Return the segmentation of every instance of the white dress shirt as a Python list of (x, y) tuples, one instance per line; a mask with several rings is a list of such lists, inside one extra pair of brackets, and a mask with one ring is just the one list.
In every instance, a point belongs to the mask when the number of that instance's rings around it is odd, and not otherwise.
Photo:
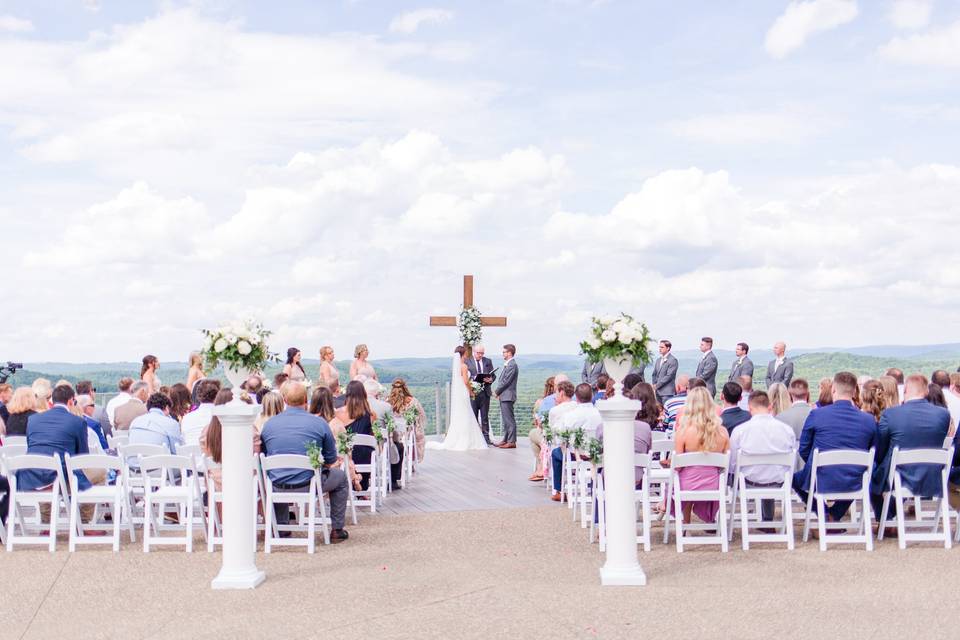
[(214, 403), (202, 403), (193, 411), (185, 415), (181, 421), (181, 431), (185, 445), (199, 445), (200, 438), (204, 430), (209, 424), (213, 416), (212, 410)]
[(555, 432), (563, 429), (563, 419), (566, 414), (577, 408), (577, 403), (571, 399), (565, 402), (557, 405), (550, 409), (548, 416), (550, 427)]
[(582, 427), (588, 437), (595, 437), (597, 429), (602, 422), (600, 411), (590, 402), (584, 403), (573, 403), (573, 408), (562, 415), (562, 420), (561, 429), (567, 429), (574, 430)]
[[(736, 460), (740, 451), (750, 454), (760, 455), (792, 452), (795, 450), (796, 438), (792, 427), (768, 414), (759, 414), (737, 427), (730, 438), (731, 462)], [(743, 469), (746, 480), (756, 484), (767, 484), (782, 483), (788, 467), (773, 465), (752, 465)]]
[(116, 409), (130, 401), (132, 397), (128, 392), (121, 392), (106, 404), (105, 410), (111, 425), (115, 425), (115, 413)]

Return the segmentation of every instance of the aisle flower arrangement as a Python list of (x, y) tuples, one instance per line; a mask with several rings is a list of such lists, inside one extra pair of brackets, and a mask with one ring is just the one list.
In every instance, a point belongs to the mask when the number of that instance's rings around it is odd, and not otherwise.
[(266, 340), (272, 334), (260, 324), (252, 321), (228, 323), (212, 330), (201, 330), (205, 337), (203, 346), (200, 353), (209, 369), (214, 369), (219, 364), (232, 371), (258, 371), (268, 362), (278, 361), (276, 354), (270, 352)]
[(587, 357), (590, 362), (599, 362), (605, 360), (618, 360), (628, 357), (633, 365), (640, 366), (648, 364), (652, 358), (648, 346), (650, 337), (647, 325), (638, 322), (631, 316), (621, 312), (618, 316), (593, 317), (588, 337), (580, 343), (581, 353)]

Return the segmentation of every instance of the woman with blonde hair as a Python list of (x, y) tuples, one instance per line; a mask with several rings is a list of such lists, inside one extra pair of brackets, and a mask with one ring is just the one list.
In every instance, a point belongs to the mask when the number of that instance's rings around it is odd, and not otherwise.
[(188, 375), (186, 383), (186, 388), (192, 392), (194, 385), (206, 376), (203, 370), (203, 357), (197, 352), (192, 352), (188, 360)]
[[(684, 414), (680, 421), (680, 425), (675, 437), (675, 450), (676, 454), (695, 452), (724, 453), (729, 451), (729, 436), (716, 413), (714, 402), (706, 388), (699, 387), (688, 391)], [(680, 488), (685, 490), (716, 489), (719, 482), (727, 480), (720, 477), (720, 471), (717, 467), (701, 466), (684, 467), (679, 470)], [(704, 522), (715, 522), (719, 506), (717, 501), (695, 501), (684, 505), (683, 514), (684, 522), (690, 522), (691, 510)]]
[(148, 395), (159, 392), (163, 385), (156, 373), (160, 366), (158, 358), (152, 355), (145, 355), (142, 360), (142, 365), (140, 375), (140, 379), (148, 384)]
[(396, 378), (393, 382), (387, 399), (397, 419), (406, 422), (405, 414), (412, 408), (415, 412), (413, 424), (407, 423), (407, 427), (414, 429), (415, 442), (417, 450), (417, 460), (422, 461), (425, 448), (425, 432), (426, 414), (420, 402), (412, 394), (403, 378)]
[(775, 416), (790, 408), (792, 404), (788, 389), (784, 384), (778, 382), (772, 384), (769, 388), (767, 392), (770, 398), (770, 411), (771, 415)]
[(878, 381), (883, 388), (884, 404), (885, 409), (901, 405), (899, 392), (896, 379), (891, 376), (883, 376), (878, 379)]
[(886, 408), (884, 390), (883, 385), (877, 380), (872, 379), (862, 384), (861, 395), (861, 411), (870, 414), (878, 424), (881, 416), (881, 415)]
[(254, 427), (258, 434), (262, 431), (263, 426), (269, 418), (278, 415), (284, 411), (285, 405), (281, 394), (277, 391), (271, 391), (263, 397), (261, 404), (261, 411), (254, 422)]
[(6, 405), (10, 415), (6, 422), (6, 436), (25, 436), (29, 417), (37, 413), (37, 407), (38, 399), (32, 387), (22, 386), (15, 390), (10, 402)]
[(332, 346), (325, 345), (320, 348), (320, 365), (318, 377), (321, 384), (329, 388), (335, 381), (339, 386), (339, 372), (334, 363), (335, 355)]
[(49, 380), (44, 378), (37, 378), (31, 385), (35, 398), (35, 411), (39, 412), (43, 412), (47, 410), (51, 407), (50, 399), (52, 395), (52, 386)]
[(350, 380), (356, 380), (359, 375), (363, 375), (367, 378), (377, 380), (377, 375), (375, 369), (369, 363), (367, 359), (369, 355), (369, 351), (366, 344), (359, 344), (355, 347), (354, 356), (355, 360), (351, 363), (350, 372)]

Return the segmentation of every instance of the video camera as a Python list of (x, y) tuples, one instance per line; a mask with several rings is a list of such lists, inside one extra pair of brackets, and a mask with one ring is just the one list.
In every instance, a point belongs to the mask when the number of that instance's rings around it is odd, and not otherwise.
[(9, 361), (4, 365), (0, 366), (0, 383), (5, 383), (10, 376), (15, 374), (16, 371), (23, 368), (23, 364)]

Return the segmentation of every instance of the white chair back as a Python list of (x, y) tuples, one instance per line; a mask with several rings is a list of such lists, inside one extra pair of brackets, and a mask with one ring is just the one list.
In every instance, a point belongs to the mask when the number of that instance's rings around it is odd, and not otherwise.
[[(78, 544), (111, 544), (115, 553), (120, 550), (120, 526), (124, 516), (126, 497), (122, 462), (118, 457), (102, 454), (85, 454), (74, 456), (66, 454), (64, 458), (70, 486), (70, 512), (69, 551), (74, 552)], [(79, 490), (79, 482), (75, 472), (95, 471), (103, 471), (105, 477), (110, 470), (116, 472), (116, 482), (113, 486), (107, 485), (95, 485), (83, 491)], [(94, 511), (94, 520), (85, 525), (80, 518), (80, 508), (81, 504), (107, 505), (111, 516), (111, 525), (96, 522), (98, 510)], [(85, 536), (85, 530), (112, 531), (112, 536), (108, 537)], [(126, 518), (132, 542), (135, 536), (131, 518)]]
[[(892, 453), (888, 478), (890, 490), (885, 491), (878, 530), (878, 539), (883, 539), (888, 520), (889, 504), (892, 497), (896, 502), (896, 515), (898, 534), (898, 547), (905, 550), (907, 542), (917, 542), (932, 541), (942, 542), (946, 550), (952, 547), (950, 527), (949, 493), (948, 478), (953, 458), (952, 439), (948, 438), (952, 445), (945, 449), (915, 449), (905, 450), (895, 447)], [(902, 476), (903, 466), (920, 464), (940, 467), (940, 479), (939, 496), (923, 496), (914, 494), (904, 482)], [(931, 499), (936, 507), (931, 513), (923, 510), (923, 498)], [(909, 497), (913, 499), (914, 507), (913, 518), (908, 519), (906, 501)]]
[(5, 436), (2, 438), (3, 446), (16, 445), (21, 445), (25, 447), (28, 445), (26, 436), (18, 436), (14, 435), (12, 436)]
[(27, 444), (5, 444), (0, 447), (0, 458), (7, 456), (16, 456), (26, 454), (28, 449)]
[[(821, 550), (825, 552), (828, 544), (858, 544), (863, 543), (868, 551), (873, 551), (872, 508), (869, 492), (870, 481), (876, 451), (872, 448), (868, 451), (842, 449), (823, 451), (815, 448), (811, 461), (810, 490), (808, 495), (803, 540), (808, 540), (811, 518), (815, 515), (818, 522), (819, 544)], [(818, 482), (818, 472), (825, 467), (841, 465), (863, 467), (860, 486), (847, 491), (839, 492), (821, 491)], [(851, 501), (850, 513), (851, 519), (847, 522), (827, 522), (826, 501)], [(830, 531), (855, 531), (851, 533), (830, 533)], [(812, 508), (816, 499), (817, 509)]]
[[(671, 459), (671, 475), (672, 495), (675, 509), (676, 537), (677, 551), (682, 553), (686, 544), (720, 544), (722, 552), (728, 552), (727, 517), (728, 496), (727, 491), (727, 475), (730, 459), (730, 453), (693, 452), (676, 454)], [(680, 487), (680, 470), (691, 467), (715, 467), (718, 471), (718, 488), (692, 490)], [(683, 524), (683, 510), (682, 506), (684, 501), (718, 501), (718, 513), (715, 523)], [(708, 535), (692, 536), (684, 534), (684, 529), (704, 531), (715, 530), (716, 535)], [(667, 521), (665, 528), (670, 527)]]
[[(796, 452), (792, 450), (787, 452), (764, 454), (752, 454), (740, 451), (737, 456), (734, 482), (731, 496), (730, 525), (729, 536), (731, 541), (735, 527), (741, 528), (742, 550), (747, 551), (751, 542), (786, 542), (788, 550), (794, 550), (794, 541), (792, 503), (792, 478), (796, 461)], [(752, 487), (748, 484), (745, 470), (759, 466), (769, 466), (782, 468), (779, 486)], [(762, 500), (781, 501), (782, 520), (767, 521), (762, 518)], [(762, 532), (751, 532), (754, 528), (769, 529), (776, 529), (776, 533)], [(752, 501), (755, 508), (752, 514), (749, 508)], [(736, 517), (739, 508), (740, 518)]]
[[(144, 488), (144, 551), (149, 553), (151, 545), (171, 544), (175, 545), (184, 544), (186, 552), (193, 552), (194, 506), (200, 493), (196, 466), (193, 457), (168, 454), (145, 456), (139, 455), (136, 462)], [(179, 524), (171, 525), (164, 523), (167, 504), (174, 504), (178, 506)], [(162, 536), (161, 531), (183, 530), (184, 536)], [(205, 514), (201, 511), (201, 531), (206, 537), (206, 525)], [(159, 514), (154, 511), (154, 505), (159, 506)], [(129, 445), (133, 447), (150, 445)]]
[[(51, 456), (32, 454), (24, 454), (15, 456), (4, 456), (3, 464), (6, 469), (10, 486), (9, 507), (7, 518), (6, 547), (8, 552), (17, 544), (46, 544), (50, 552), (55, 552), (57, 524), (60, 518), (60, 508), (67, 495), (60, 456), (56, 453)], [(50, 487), (44, 490), (23, 491), (18, 489), (17, 472), (28, 469), (33, 470), (54, 471), (56, 476)], [(28, 525), (23, 512), (23, 507), (39, 508), (41, 504), (50, 504), (50, 520), (47, 536), (32, 535), (34, 529), (41, 525)]]
[[(330, 543), (330, 520), (326, 517), (325, 507), (320, 489), (319, 473), (311, 466), (308, 456), (293, 454), (281, 454), (269, 456), (261, 454), (260, 461), (265, 489), (266, 511), (264, 516), (267, 520), (264, 549), (266, 553), (270, 553), (273, 546), (306, 546), (308, 553), (315, 553), (315, 527), (319, 524), (324, 535), (325, 545)], [(279, 469), (297, 469), (308, 470), (313, 473), (308, 487), (296, 492), (275, 490), (268, 471)], [(274, 509), (275, 504), (290, 506), (295, 505), (298, 510), (297, 524), (280, 525), (277, 521)], [(306, 538), (291, 537), (281, 538), (280, 532), (306, 531)]]

